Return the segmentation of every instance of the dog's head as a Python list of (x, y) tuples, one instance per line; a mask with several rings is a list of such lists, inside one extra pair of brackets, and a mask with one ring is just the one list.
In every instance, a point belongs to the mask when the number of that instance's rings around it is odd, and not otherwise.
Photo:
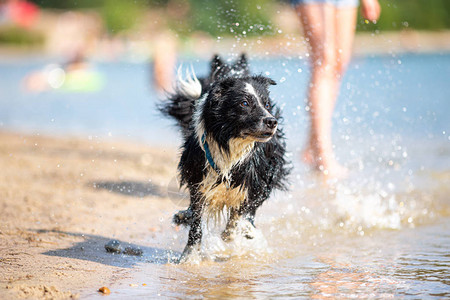
[(227, 149), (228, 142), (232, 139), (238, 138), (254, 142), (267, 142), (273, 137), (277, 129), (278, 124), (277, 120), (272, 113), (273, 109), (271, 100), (269, 94), (269, 86), (277, 84), (272, 79), (262, 76), (241, 77), (243, 78), (229, 77), (215, 82), (201, 105), (198, 117), (203, 130), (212, 135), (214, 139), (222, 148)]

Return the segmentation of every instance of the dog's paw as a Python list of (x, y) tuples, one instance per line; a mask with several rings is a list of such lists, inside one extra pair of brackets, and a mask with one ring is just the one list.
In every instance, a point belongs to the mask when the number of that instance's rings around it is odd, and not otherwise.
[(243, 220), (240, 224), (243, 236), (248, 239), (254, 239), (255, 237), (255, 226), (248, 220)]
[(175, 223), (177, 225), (188, 225), (192, 223), (193, 215), (193, 214), (192, 210), (188, 209), (186, 210), (184, 210), (180, 211), (173, 216), (173, 223)]
[(254, 235), (253, 235), (249, 233), (247, 233), (246, 235), (245, 233), (245, 238), (250, 239), (254, 239)]
[(227, 228), (222, 232), (221, 236), (222, 240), (226, 242), (230, 242), (234, 240), (238, 235), (245, 237), (247, 239), (254, 239), (255, 237), (255, 227), (252, 223), (252, 222), (246, 219), (244, 219), (237, 222), (231, 226), (227, 226)]
[(222, 232), (221, 237), (224, 242), (230, 242), (234, 240), (236, 232), (235, 228), (231, 229), (227, 228)]

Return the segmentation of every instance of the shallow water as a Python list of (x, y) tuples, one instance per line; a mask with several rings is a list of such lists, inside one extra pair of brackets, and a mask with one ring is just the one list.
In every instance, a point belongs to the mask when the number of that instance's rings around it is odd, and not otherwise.
[[(259, 234), (254, 241), (236, 241), (226, 245), (219, 238), (219, 230), (208, 232), (202, 248), (203, 260), (198, 259), (187, 265), (160, 264), (170, 257), (167, 253), (160, 255), (145, 255), (135, 267), (127, 273), (126, 279), (114, 284), (112, 298), (161, 296), (167, 298), (265, 298), (401, 298), (445, 298), (450, 296), (450, 218), (448, 202), (449, 185), (426, 193), (413, 190), (404, 194), (391, 194), (387, 197), (374, 193), (366, 195), (352, 192), (341, 186), (334, 189), (326, 189), (311, 185), (288, 194), (279, 194), (266, 204), (258, 214), (257, 223)], [(158, 240), (158, 245), (166, 249), (173, 249), (175, 258), (183, 247), (187, 234), (186, 230), (178, 232), (173, 231)], [(161, 223), (171, 220), (169, 215)]]
[(432, 297), (443, 298), (449, 296), (449, 260), (448, 247), (450, 236), (441, 232), (450, 230), (450, 224), (448, 220), (443, 223), (395, 231), (379, 231), (363, 237), (338, 233), (311, 232), (302, 228), (296, 237), (282, 238), (272, 233), (266, 235), (274, 252), (270, 255), (244, 256), (232, 258), (224, 262), (203, 262), (198, 265), (150, 265), (144, 262), (137, 266), (124, 283), (117, 284), (111, 297), (116, 298), (157, 295), (168, 298), (225, 298), (229, 297), (244, 298), (325, 298), (329, 297), (350, 298), (384, 297), (395, 298), (427, 298)]
[[(168, 226), (173, 212), (164, 212), (160, 223), (169, 230), (142, 243), (170, 251), (162, 253), (145, 253), (133, 269), (125, 269), (119, 280), (110, 286), (113, 293), (108, 297), (117, 299), (159, 295), (168, 298), (328, 298), (378, 298), (382, 297), (405, 298), (450, 298), (450, 114), (450, 54), (379, 56), (354, 59), (345, 79), (335, 115), (335, 140), (337, 156), (351, 171), (348, 179), (326, 186), (298, 160), (307, 125), (304, 97), (308, 70), (305, 60), (294, 58), (252, 60), (254, 71), (270, 75), (279, 83), (272, 91), (272, 96), (284, 109), (284, 124), (289, 140), (288, 144), (294, 166), (289, 192), (275, 194), (260, 210), (257, 217), (258, 237), (252, 241), (239, 240), (230, 244), (223, 243), (218, 236), (221, 228), (213, 228), (205, 238), (202, 254), (206, 258), (193, 265), (167, 265), (169, 252), (176, 257), (183, 248), (187, 237), (187, 230), (176, 231)], [(179, 142), (178, 134), (169, 121), (163, 119), (154, 110), (156, 95), (147, 84), (151, 81), (147, 64), (115, 63), (98, 63), (98, 70), (105, 75), (107, 88), (97, 93), (78, 94), (51, 92), (36, 95), (25, 92), (20, 85), (20, 80), (27, 72), (42, 65), (45, 61), (29, 59), (21, 62), (1, 62), (0, 67), (0, 128), (41, 134), (78, 135), (86, 138), (105, 137), (143, 140), (150, 144), (174, 146)], [(205, 61), (191, 61), (200, 74), (208, 69)], [(97, 293), (84, 295), (96, 298)]]

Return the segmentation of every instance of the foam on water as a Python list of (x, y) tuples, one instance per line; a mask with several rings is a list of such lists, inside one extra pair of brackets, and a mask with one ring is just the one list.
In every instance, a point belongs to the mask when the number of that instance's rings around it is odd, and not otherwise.
[(385, 230), (399, 230), (432, 224), (441, 218), (450, 216), (450, 202), (448, 197), (450, 193), (449, 172), (434, 172), (426, 176), (421, 176), (420, 182), (439, 177), (439, 181), (434, 180), (434, 184), (429, 184), (425, 187), (421, 186), (396, 184), (396, 188), (391, 188), (394, 184), (389, 182), (384, 184), (381, 179), (374, 185), (366, 184), (362, 185), (354, 182), (344, 181), (332, 186), (326, 185), (318, 181), (311, 180), (293, 188), (291, 192), (278, 194), (265, 204), (257, 218), (257, 225), (265, 227), (265, 232), (270, 232), (270, 239), (274, 238), (284, 241), (291, 239), (302, 241), (318, 234), (335, 234), (347, 236), (362, 236)]
[[(221, 237), (227, 217), (222, 218), (220, 222), (202, 222), (203, 237), (200, 251), (189, 259), (190, 264), (199, 264), (206, 261), (222, 261), (246, 259), (266, 260), (276, 257), (280, 258), (284, 255), (279, 246), (287, 243), (300, 244), (313, 244), (331, 234), (341, 236), (357, 236), (372, 235), (378, 231), (391, 230), (398, 230), (431, 224), (441, 217), (450, 216), (448, 197), (449, 187), (444, 184), (432, 187), (427, 190), (411, 188), (391, 190), (380, 188), (381, 183), (373, 186), (368, 185), (360, 186), (343, 182), (331, 186), (311, 181), (305, 186), (301, 186), (288, 193), (278, 193), (263, 205), (262, 209), (258, 212), (255, 223), (257, 227), (252, 231), (253, 239), (247, 239), (244, 234), (248, 228), (248, 222), (244, 221), (238, 222), (232, 241), (225, 242)], [(181, 233), (182, 241), (187, 234), (187, 229)], [(449, 174), (434, 174), (443, 178), (447, 178)]]
[(202, 224), (202, 229), (203, 235), (201, 245), (199, 251), (194, 251), (188, 260), (188, 264), (198, 264), (204, 261), (226, 261), (236, 257), (261, 258), (273, 252), (260, 229), (254, 228), (251, 229), (252, 238), (250, 239), (246, 238), (244, 234), (248, 232), (249, 224), (247, 221), (242, 220), (238, 222), (233, 235), (233, 239), (225, 242), (221, 236), (225, 226), (224, 221), (212, 222), (204, 221)]

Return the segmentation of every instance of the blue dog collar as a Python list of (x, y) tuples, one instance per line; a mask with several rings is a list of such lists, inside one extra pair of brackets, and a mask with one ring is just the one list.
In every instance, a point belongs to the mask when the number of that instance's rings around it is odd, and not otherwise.
[(219, 174), (220, 172), (219, 168), (218, 168), (213, 159), (208, 145), (206, 141), (206, 134), (205, 132), (202, 136), (201, 141), (203, 145), (204, 150), (207, 160), (213, 169)]

